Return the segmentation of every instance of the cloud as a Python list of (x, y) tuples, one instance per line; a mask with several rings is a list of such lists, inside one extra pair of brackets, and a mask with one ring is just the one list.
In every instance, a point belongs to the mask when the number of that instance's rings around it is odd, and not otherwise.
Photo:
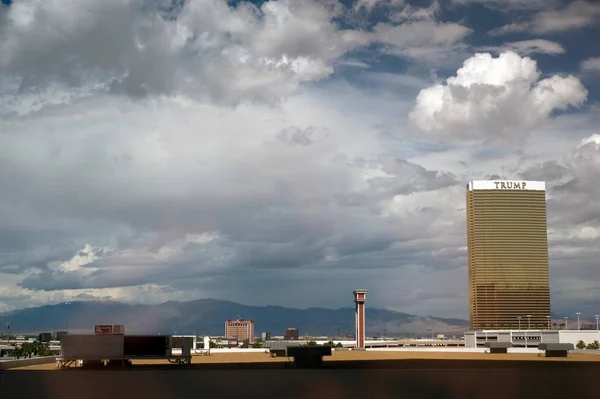
[[(533, 61), (515, 55), (472, 57), (452, 79), (441, 82), (441, 109), (431, 116), (415, 97), (471, 56), (466, 39), (473, 32), (459, 21), (439, 21), (438, 3), (424, 8), (386, 1), (374, 6), (362, 30), (347, 21), (347, 15), (363, 15), (333, 0), (263, 2), (259, 5), (217, 0), (162, 2), (143, 0), (79, 1), (77, 9), (64, 2), (23, 0), (0, 11), (0, 185), (3, 192), (0, 218), (0, 310), (80, 299), (107, 299), (146, 303), (207, 297), (246, 301), (251, 291), (254, 304), (338, 307), (347, 305), (348, 291), (358, 285), (374, 288), (370, 304), (418, 313), (467, 317), (464, 183), (470, 179), (496, 175), (513, 178), (521, 173), (550, 180), (549, 203), (556, 275), (564, 276), (564, 264), (581, 271), (586, 289), (598, 284), (596, 276), (587, 274), (598, 256), (593, 247), (598, 227), (593, 212), (598, 198), (582, 192), (596, 171), (589, 142), (566, 157), (563, 151), (593, 133), (598, 123), (590, 107), (577, 114), (552, 114), (584, 99), (584, 89), (574, 77), (542, 77)], [(484, 140), (503, 134), (510, 140), (517, 132), (496, 131), (505, 124), (532, 134), (518, 152), (510, 146), (489, 149)], [(412, 107), (433, 130), (411, 136), (408, 114)], [(559, 298), (572, 301), (563, 288), (577, 286), (577, 281), (559, 276)], [(539, 40), (532, 45), (512, 44), (528, 51), (551, 49)], [(445, 141), (448, 137), (485, 139), (481, 142)], [(562, 184), (571, 184), (575, 198), (563, 194)], [(441, 294), (427, 301), (427, 287)], [(568, 225), (571, 217), (582, 221), (581, 226)], [(476, 113), (459, 115), (462, 106)], [(582, 209), (570, 216), (572, 205)], [(553, 124), (542, 124), (552, 115)]]
[(480, 53), (465, 61), (455, 76), (447, 79), (446, 84), (438, 84), (423, 90), (418, 95), (415, 106), (410, 114), (411, 121), (427, 136), (444, 139), (509, 139), (519, 141), (525, 138), (530, 130), (544, 121), (556, 110), (564, 110), (571, 106), (580, 106), (587, 98), (587, 90), (576, 77), (570, 75), (565, 77), (556, 75), (539, 81), (540, 74), (536, 62), (527, 57), (523, 58), (513, 52), (505, 52), (496, 58), (484, 53)]
[[(132, 101), (119, 95), (95, 94), (34, 112), (6, 117), (0, 121), (3, 145), (0, 149), (0, 181), (7, 191), (0, 213), (3, 220), (2, 230), (8, 237), (16, 227), (27, 237), (40, 230), (57, 239), (52, 250), (33, 254), (31, 246), (10, 248), (4, 266), (18, 279), (15, 283), (36, 298), (48, 297), (42, 292), (90, 293), (105, 296), (110, 289), (118, 289), (112, 296), (148, 287), (176, 287), (190, 295), (221, 296), (214, 281), (232, 274), (251, 274), (264, 269), (272, 272), (310, 268), (339, 269), (370, 253), (385, 252), (399, 240), (399, 223), (415, 226), (426, 217), (435, 220), (436, 213), (390, 213), (388, 205), (395, 196), (406, 196), (455, 184), (453, 175), (380, 154), (379, 132), (372, 127), (383, 109), (398, 107), (347, 85), (332, 86), (321, 89), (301, 90), (276, 107), (252, 104), (229, 108), (178, 97)], [(210, 242), (194, 242), (197, 236), (216, 235)], [(406, 252), (422, 250), (406, 248), (404, 258), (418, 257)], [(33, 248), (49, 243), (44, 236)], [(249, 285), (261, 286), (256, 276)], [(410, 239), (414, 234), (402, 234), (400, 239)], [(420, 234), (428, 235), (428, 228), (420, 228)]]
[(440, 13), (440, 5), (439, 1), (433, 1), (429, 7), (416, 7), (411, 5), (407, 5), (401, 10), (390, 13), (390, 20), (397, 22), (411, 21), (428, 20), (435, 20)]
[(364, 10), (370, 12), (376, 7), (390, 7), (405, 6), (405, 0), (358, 0), (355, 4), (353, 8), (355, 11), (359, 11)]
[(504, 45), (500, 46), (482, 47), (478, 49), (481, 51), (492, 51), (498, 53), (509, 51), (512, 51), (522, 56), (527, 56), (532, 54), (539, 53), (550, 55), (557, 55), (564, 54), (566, 51), (562, 45), (558, 43), (542, 39), (536, 39), (532, 40), (526, 40), (522, 41), (505, 43)]
[(277, 140), (293, 145), (307, 146), (315, 143), (326, 137), (327, 132), (319, 132), (316, 128), (312, 126), (308, 128), (303, 130), (298, 128), (299, 127), (291, 126), (290, 127), (283, 129), (276, 137)]
[(479, 3), (491, 8), (507, 11), (517, 11), (538, 10), (559, 3), (560, 0), (453, 0), (455, 3), (467, 5)]
[(373, 28), (376, 41), (383, 44), (382, 52), (425, 62), (437, 64), (448, 62), (453, 63), (458, 53), (458, 58), (464, 49), (463, 39), (471, 33), (471, 29), (460, 24), (439, 22), (428, 20), (406, 22), (401, 24), (379, 23)]
[(600, 256), (600, 190), (596, 183), (600, 170), (600, 135), (594, 134), (582, 140), (578, 146), (559, 159), (533, 165), (525, 169), (520, 175), (524, 178), (534, 178), (547, 181), (548, 234), (550, 253), (551, 277), (553, 300), (561, 310), (588, 312), (597, 312), (597, 299), (591, 294), (597, 290), (597, 260)]
[(581, 140), (578, 146), (560, 159), (545, 162), (532, 165), (520, 173), (523, 178), (544, 180), (549, 183), (548, 191), (549, 225), (553, 226), (553, 235), (559, 241), (564, 239), (586, 241), (591, 240), (598, 241), (598, 227), (600, 223), (600, 191), (594, 182), (600, 170), (600, 134), (594, 134)]
[(469, 28), (453, 23), (438, 23), (431, 21), (420, 21), (418, 22), (412, 22), (399, 25), (393, 25), (385, 23), (379, 23), (373, 29), (378, 40), (384, 43), (399, 47), (415, 47), (423, 45), (449, 45), (461, 40), (471, 32)]
[[(108, 93), (140, 98), (162, 95), (174, 96), (181, 95), (198, 100), (230, 105), (254, 101), (274, 103), (298, 89), (302, 83), (319, 81), (333, 75), (335, 66), (346, 53), (376, 42), (383, 45), (384, 52), (424, 62), (439, 64), (460, 49), (462, 39), (470, 33), (470, 29), (455, 23), (438, 23), (432, 20), (440, 6), (436, 2), (427, 8), (404, 6), (395, 17), (404, 24), (381, 23), (371, 31), (355, 29), (341, 29), (334, 19), (342, 13), (336, 2), (282, 0), (263, 3), (259, 8), (245, 1), (231, 7), (221, 0), (186, 2), (184, 6), (163, 12), (163, 17), (158, 16), (152, 2), (134, 0), (97, 2), (85, 0), (74, 14), (63, 1), (51, 0), (44, 2), (25, 0), (9, 7), (6, 16), (7, 23), (0, 28), (0, 70), (3, 76), (0, 87), (0, 114), (34, 112), (47, 105), (55, 105), (87, 97), (95, 93)], [(61, 32), (51, 30), (52, 26), (61, 26)], [(394, 1), (385, 6), (402, 5)], [(101, 55), (93, 49), (102, 47)], [(44, 62), (35, 62), (42, 57)]]
[[(468, 47), (463, 41), (473, 30), (458, 23), (436, 21), (442, 11), (439, 1), (433, 1), (426, 7), (420, 7), (400, 1), (391, 0), (358, 1), (353, 8), (354, 13), (349, 14), (345, 17), (354, 24), (365, 26), (364, 37), (368, 37), (370, 43), (379, 45), (378, 51), (386, 54), (404, 58), (416, 63), (425, 64), (431, 67), (444, 67), (450, 65), (454, 65), (464, 59)], [(376, 8), (383, 13), (385, 11), (386, 18), (375, 18), (375, 26), (369, 18), (370, 13)]]
[(593, 57), (587, 59), (583, 61), (582, 62), (580, 66), (581, 70), (588, 72), (593, 72), (600, 71), (600, 57)]
[[(0, 71), (16, 83), (10, 95), (19, 94), (18, 105), (12, 97), (4, 98), (4, 106), (15, 109), (26, 105), (28, 95), (46, 103), (57, 103), (102, 90), (134, 96), (185, 94), (191, 97), (229, 103), (251, 100), (271, 101), (293, 92), (300, 83), (325, 78), (333, 72), (332, 62), (350, 50), (367, 43), (359, 31), (341, 30), (331, 21), (337, 12), (322, 2), (310, 0), (301, 2), (286, 0), (264, 3), (260, 8), (244, 1), (233, 8), (219, 0), (186, 2), (173, 18), (160, 18), (151, 3), (140, 0), (112, 0), (100, 2), (86, 0), (74, 11), (64, 1), (52, 0), (41, 2), (31, 0), (15, 3), (8, 8), (5, 24), (0, 29)], [(51, 27), (61, 26), (60, 32)]]
[(600, 19), (600, 4), (584, 1), (575, 1), (562, 8), (556, 8), (537, 12), (528, 20), (512, 23), (493, 30), (489, 32), (492, 35), (499, 35), (517, 32), (531, 32), (541, 34), (556, 32), (562, 32), (591, 26)]
[(555, 225), (571, 225), (575, 224), (592, 227), (597, 227), (600, 222), (600, 191), (594, 183), (600, 171), (600, 134), (595, 134), (583, 140), (578, 147), (561, 162), (566, 171), (561, 179), (557, 179), (552, 191), (553, 197), (549, 203), (559, 215), (569, 215), (568, 220), (557, 220)]

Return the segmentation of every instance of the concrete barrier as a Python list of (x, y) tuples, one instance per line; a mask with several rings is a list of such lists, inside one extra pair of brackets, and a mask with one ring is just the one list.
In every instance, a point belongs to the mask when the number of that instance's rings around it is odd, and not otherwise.
[[(485, 353), (486, 348), (445, 347), (385, 347), (381, 348), (366, 348), (366, 351), (378, 351), (401, 352), (440, 352), (463, 353)], [(240, 353), (268, 353), (270, 348), (216, 348), (210, 349), (210, 353), (215, 354)], [(508, 348), (508, 353), (537, 353), (540, 351), (536, 348), (513, 348)], [(203, 349), (199, 349), (195, 350), (191, 350), (192, 354), (202, 354), (206, 351)], [(352, 350), (352, 348), (332, 348), (332, 350), (343, 350), (345, 351)], [(173, 354), (177, 353), (174, 349)], [(596, 351), (588, 351), (592, 353)]]
[[(270, 349), (266, 348), (215, 348), (210, 350), (210, 354), (225, 353), (268, 353)], [(197, 350), (192, 350), (192, 354), (200, 354), (206, 351), (203, 349), (195, 349)], [(174, 350), (173, 353), (177, 353)]]
[[(398, 347), (396, 348), (367, 348), (366, 351), (383, 351), (406, 352), (441, 352), (464, 353), (485, 353), (486, 348), (476, 348), (454, 347)], [(508, 348), (508, 353), (537, 353), (540, 351), (536, 348), (513, 348)]]
[(13, 368), (28, 366), (35, 365), (55, 363), (56, 359), (55, 355), (50, 357), (43, 357), (37, 358), (2, 361), (0, 363), (0, 370), (5, 370)]

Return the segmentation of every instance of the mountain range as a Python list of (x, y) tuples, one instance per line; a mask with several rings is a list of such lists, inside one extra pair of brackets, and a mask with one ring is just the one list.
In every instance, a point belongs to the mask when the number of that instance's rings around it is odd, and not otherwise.
[[(187, 302), (171, 301), (156, 305), (135, 305), (109, 301), (105, 302), (84, 301), (57, 304), (6, 312), (0, 315), (0, 320), (11, 322), (11, 334), (33, 334), (63, 330), (80, 333), (92, 333), (94, 324), (124, 324), (126, 333), (145, 333), (215, 335), (224, 335), (224, 320), (239, 318), (255, 320), (255, 334), (259, 336), (263, 332), (269, 332), (274, 336), (283, 335), (287, 328), (294, 327), (299, 329), (300, 334), (337, 336), (352, 333), (354, 329), (354, 308), (331, 309), (319, 308), (297, 309), (278, 306), (250, 306), (224, 300), (208, 299), (201, 299)], [(428, 316), (420, 316), (384, 309), (366, 307), (366, 335), (409, 336), (425, 336), (429, 328), (433, 334), (440, 333), (452, 335), (460, 335), (469, 327), (466, 320)]]

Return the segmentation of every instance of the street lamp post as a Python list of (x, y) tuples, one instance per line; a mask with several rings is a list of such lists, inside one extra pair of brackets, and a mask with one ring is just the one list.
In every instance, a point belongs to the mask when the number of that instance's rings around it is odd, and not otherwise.
[(530, 315), (525, 316), (528, 318), (528, 330), (531, 330), (530, 325), (530, 321), (532, 316)]
[(567, 316), (568, 317), (564, 317), (565, 321), (565, 330), (568, 330), (568, 321), (569, 317)]
[(548, 330), (552, 329), (551, 328), (551, 316), (546, 316), (548, 323)]
[(7, 336), (7, 344), (10, 340), (10, 334), (11, 322), (6, 322), (5, 325), (6, 326), (8, 335)]
[(580, 317), (581, 313), (579, 312), (576, 313), (577, 317), (577, 325), (579, 331), (580, 329)]
[(521, 326), (520, 322), (521, 320), (521, 316), (517, 316), (518, 322), (518, 328), (519, 332), (521, 330)]
[(597, 326), (597, 331), (600, 331), (599, 324), (600, 315), (595, 315), (596, 322)]

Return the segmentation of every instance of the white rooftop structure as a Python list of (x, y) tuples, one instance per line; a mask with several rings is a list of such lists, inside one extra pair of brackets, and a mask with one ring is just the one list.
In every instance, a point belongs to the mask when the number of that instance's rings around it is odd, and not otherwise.
[(511, 342), (514, 346), (529, 347), (536, 347), (541, 343), (571, 343), (575, 346), (579, 341), (583, 341), (586, 345), (600, 340), (600, 331), (596, 330), (483, 330), (479, 331), (469, 331), (465, 332), (465, 347), (472, 348), (485, 345), (485, 342)]
[(506, 180), (476, 180), (469, 182), (467, 187), (469, 191), (478, 190), (518, 191), (545, 191), (545, 182), (541, 181)]

